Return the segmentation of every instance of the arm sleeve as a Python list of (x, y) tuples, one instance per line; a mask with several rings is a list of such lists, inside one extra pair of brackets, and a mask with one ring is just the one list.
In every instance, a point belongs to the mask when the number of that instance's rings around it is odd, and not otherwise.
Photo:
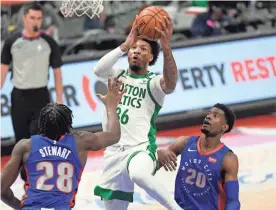
[(55, 40), (51, 37), (45, 34), (42, 35), (42, 36), (47, 42), (50, 46), (51, 50), (50, 59), (50, 65), (53, 69), (61, 67), (63, 63), (62, 62), (61, 56), (60, 49), (58, 45)]
[(161, 106), (163, 105), (166, 94), (163, 91), (161, 87), (160, 81), (163, 76), (162, 75), (158, 75), (158, 76), (153, 77), (150, 82), (150, 90), (153, 97), (157, 103)]
[(226, 204), (226, 210), (240, 210), (239, 193), (239, 184), (237, 180), (232, 180), (234, 181), (229, 181), (225, 182), (225, 189), (227, 201)]
[(117, 48), (111, 51), (101, 58), (97, 63), (94, 68), (94, 73), (100, 78), (104, 80), (107, 80), (109, 75), (114, 76), (116, 76), (119, 72), (122, 69), (117, 69), (113, 67), (120, 57), (124, 55), (124, 52), (121, 51), (120, 47), (117, 47)]
[(11, 48), (12, 44), (10, 40), (11, 39), (7, 39), (4, 44), (1, 55), (1, 64), (9, 65), (10, 64), (12, 59)]

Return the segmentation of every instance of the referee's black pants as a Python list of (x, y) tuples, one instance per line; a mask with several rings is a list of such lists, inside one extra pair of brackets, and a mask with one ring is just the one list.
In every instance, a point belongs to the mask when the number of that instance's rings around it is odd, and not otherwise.
[[(32, 89), (23, 90), (21, 89), (13, 88), (11, 95), (11, 115), (16, 141), (16, 143), (22, 139), (26, 138), (30, 138), (31, 135), (34, 135), (39, 133), (38, 119), (40, 114), (41, 109), (45, 106), (50, 102), (50, 95), (47, 87), (42, 87), (44, 88)], [(27, 177), (23, 166), (20, 174), (22, 178), (25, 182)]]
[(32, 89), (23, 90), (14, 87), (11, 94), (11, 115), (13, 127), (15, 135), (16, 142), (17, 142), (24, 138), (30, 138), (31, 135), (39, 134), (38, 119), (39, 115), (42, 108), (47, 105), (50, 101), (50, 95), (47, 87)]

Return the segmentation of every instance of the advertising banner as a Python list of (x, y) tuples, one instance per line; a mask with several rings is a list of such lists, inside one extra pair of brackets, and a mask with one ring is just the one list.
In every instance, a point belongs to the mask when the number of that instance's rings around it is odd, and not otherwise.
[[(275, 42), (276, 36), (266, 37), (220, 43), (176, 49), (172, 50), (178, 69), (178, 79), (177, 86), (174, 92), (166, 97), (164, 105), (159, 115), (169, 114), (209, 107), (218, 102), (228, 104), (240, 103), (272, 98), (276, 97), (276, 59)], [(73, 111), (74, 116), (73, 127), (79, 127), (88, 126), (101, 124), (102, 119), (103, 105), (96, 96), (97, 93), (106, 91), (106, 84), (101, 81), (94, 75), (93, 70), (97, 60), (90, 61), (66, 64), (62, 68), (64, 91), (64, 103), (70, 107)], [(9, 73), (1, 93), (1, 138), (13, 137), (13, 132), (10, 114), (10, 108), (11, 104), (10, 97), (12, 86)], [(163, 68), (163, 56), (161, 51), (157, 64), (149, 69), (158, 74), (162, 74)], [(50, 72), (49, 87), (53, 101), (55, 101), (55, 95), (54, 80), (52, 70)], [(114, 65), (121, 68), (128, 68), (127, 56), (124, 56)]]

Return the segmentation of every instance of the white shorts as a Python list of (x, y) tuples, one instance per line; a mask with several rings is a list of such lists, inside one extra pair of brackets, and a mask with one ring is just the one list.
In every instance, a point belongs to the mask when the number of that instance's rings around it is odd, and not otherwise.
[[(126, 149), (122, 147), (113, 148), (115, 147), (110, 148), (105, 152), (104, 159), (104, 166), (100, 184), (95, 187), (94, 191), (94, 195), (100, 196), (102, 199), (109, 200), (113, 200), (113, 199), (126, 201), (133, 202), (134, 186), (134, 182), (130, 179), (128, 171), (128, 166), (131, 160), (134, 156), (140, 152), (146, 152), (151, 157), (154, 162), (155, 168), (157, 168), (156, 153), (152, 152), (149, 148), (148, 142), (144, 144), (140, 145)], [(155, 175), (156, 169), (153, 174)]]

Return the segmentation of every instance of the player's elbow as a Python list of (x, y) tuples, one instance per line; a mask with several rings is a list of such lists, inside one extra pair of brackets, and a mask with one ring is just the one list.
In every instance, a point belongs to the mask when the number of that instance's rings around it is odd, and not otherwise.
[(177, 83), (177, 76), (170, 84), (169, 89), (173, 92), (175, 90)]
[(114, 140), (114, 144), (118, 143), (121, 137), (121, 131), (117, 131), (119, 132), (115, 132), (113, 136)]
[(174, 92), (175, 88), (176, 88), (177, 78), (176, 79), (168, 81), (165, 81), (165, 85), (166, 87), (164, 91), (166, 94), (170, 94)]
[(99, 77), (103, 77), (104, 75), (107, 71), (106, 72), (107, 68), (106, 70), (105, 65), (103, 65), (101, 61), (100, 61), (95, 64), (97, 65), (95, 65), (93, 70), (94, 74), (98, 76)]
[(116, 138), (114, 142), (113, 143), (113, 144), (117, 144), (119, 142), (120, 138)]
[(1, 188), (1, 200), (4, 201), (5, 200), (7, 196), (5, 195), (7, 194), (4, 190), (3, 192)]
[(120, 129), (119, 131), (113, 132), (109, 132), (108, 135), (108, 140), (104, 146), (105, 147), (111, 146), (118, 143), (121, 137)]
[[(6, 187), (2, 187), (3, 184), (1, 185), (1, 200), (5, 200), (7, 198), (7, 195), (8, 195), (8, 189)], [(3, 182), (2, 182), (3, 183)]]
[(163, 91), (165, 94), (169, 94), (173, 93), (176, 87), (176, 82), (167, 82), (165, 85), (165, 89), (164, 87)]
[(96, 66), (98, 65), (96, 65), (93, 70), (94, 74), (99, 77), (101, 76), (101, 69)]
[[(2, 177), (1, 178), (1, 197), (2, 195), (6, 190), (7, 192), (7, 188), (4, 183), (5, 183)], [(3, 177), (3, 174), (2, 175)]]
[(164, 92), (164, 93), (168, 95), (174, 92), (175, 88), (167, 88), (169, 89), (165, 89)]

